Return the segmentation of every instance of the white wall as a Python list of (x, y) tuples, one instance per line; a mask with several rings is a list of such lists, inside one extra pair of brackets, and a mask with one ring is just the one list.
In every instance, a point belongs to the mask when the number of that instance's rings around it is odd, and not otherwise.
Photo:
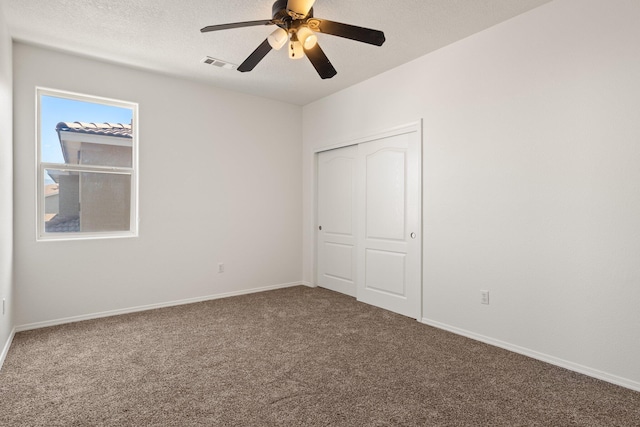
[[(0, 367), (4, 360), (13, 328), (12, 316), (13, 296), (13, 277), (12, 273), (13, 253), (13, 191), (12, 162), (13, 158), (12, 141), (12, 47), (1, 5), (0, 3)], [(6, 310), (4, 316), (2, 312), (2, 299), (6, 299)]]
[[(640, 3), (636, 0), (558, 0), (312, 104), (304, 106), (304, 280), (313, 282), (313, 150), (423, 118), (424, 122), (423, 195), (423, 313), (424, 321), (640, 390), (640, 78)], [(490, 290), (491, 305), (480, 305), (480, 289)]]
[[(71, 317), (244, 291), (299, 282), (301, 277), (301, 111), (300, 107), (226, 91), (170, 77), (65, 54), (18, 43), (14, 45), (15, 183), (15, 242), (16, 326), (43, 324)], [(140, 234), (139, 238), (77, 241), (36, 242), (35, 205), (35, 86), (46, 87), (130, 101), (139, 103), (140, 201)], [(217, 262), (225, 262), (225, 273), (217, 273)], [(279, 125), (286, 119), (286, 131)]]

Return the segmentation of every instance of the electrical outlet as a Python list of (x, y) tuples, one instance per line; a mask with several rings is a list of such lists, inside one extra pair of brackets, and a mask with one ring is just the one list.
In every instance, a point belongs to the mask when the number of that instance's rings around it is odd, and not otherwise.
[(224, 263), (219, 263), (218, 266), (218, 273), (223, 273), (224, 271)]
[(481, 290), (481, 304), (485, 304), (488, 305), (489, 303), (489, 291), (487, 290)]

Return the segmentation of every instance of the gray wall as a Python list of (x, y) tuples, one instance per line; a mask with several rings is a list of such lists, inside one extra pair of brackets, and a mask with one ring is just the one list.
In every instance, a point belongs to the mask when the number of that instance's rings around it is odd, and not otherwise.
[[(39, 326), (62, 319), (74, 319), (138, 307), (182, 301), (300, 282), (301, 270), (301, 107), (217, 89), (209, 86), (18, 43), (14, 44), (15, 166), (16, 211), (15, 236), (16, 326)], [(140, 236), (135, 238), (71, 241), (35, 242), (34, 95), (36, 86), (58, 89), (139, 103), (139, 192)], [(290, 125), (286, 133), (272, 131), (285, 118)], [(218, 273), (218, 262), (225, 263), (225, 273)]]
[[(80, 230), (84, 232), (101, 231), (125, 231), (130, 229), (131, 185), (131, 177), (127, 175), (115, 175), (95, 173), (81, 173), (80, 178), (80, 204), (81, 208), (80, 223)], [(81, 156), (80, 163), (91, 165), (104, 165), (128, 167), (132, 167), (132, 147), (119, 146), (82, 142), (80, 150)]]
[(0, 365), (2, 364), (13, 327), (12, 317), (13, 307), (13, 275), (12, 271), (13, 255), (13, 175), (12, 156), (13, 158), (12, 123), (12, 47), (1, 5), (0, 3), (0, 151), (0, 301), (5, 298), (7, 310), (3, 316), (0, 304)]
[(78, 217), (80, 209), (79, 198), (80, 190), (78, 174), (71, 174), (69, 175), (63, 175), (58, 178), (59, 186), (59, 217)]
[[(343, 91), (304, 107), (305, 249), (304, 280), (313, 281), (313, 150), (421, 119), (424, 125), (423, 156), (423, 321), (640, 390), (640, 166), (640, 54), (640, 3), (636, 0), (557, 0)], [(491, 305), (480, 305), (480, 289), (490, 289)]]

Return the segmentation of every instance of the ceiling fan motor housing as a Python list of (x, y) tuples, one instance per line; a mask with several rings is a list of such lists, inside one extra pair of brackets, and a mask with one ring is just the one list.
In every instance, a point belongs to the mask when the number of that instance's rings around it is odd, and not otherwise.
[[(272, 7), (272, 19), (277, 22), (281, 21), (286, 26), (288, 22), (290, 24), (294, 20), (291, 16), (287, 11), (288, 0), (276, 0)], [(313, 17), (313, 8), (311, 8), (308, 13), (303, 19)], [(276, 25), (286, 28), (279, 24)]]

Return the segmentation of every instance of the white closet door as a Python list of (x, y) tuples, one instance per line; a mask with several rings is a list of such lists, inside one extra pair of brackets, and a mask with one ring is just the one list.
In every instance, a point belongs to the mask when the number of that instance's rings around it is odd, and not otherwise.
[(352, 296), (356, 296), (355, 276), (356, 272), (356, 239), (355, 235), (356, 231), (355, 215), (356, 211), (356, 164), (357, 146), (350, 146), (342, 148), (319, 153), (317, 158), (318, 186), (317, 191), (318, 197), (317, 282), (319, 286)]
[(394, 135), (358, 145), (358, 220), (357, 297), (359, 301), (378, 306), (414, 318), (420, 318), (421, 308), (421, 136), (417, 129), (411, 132)]

